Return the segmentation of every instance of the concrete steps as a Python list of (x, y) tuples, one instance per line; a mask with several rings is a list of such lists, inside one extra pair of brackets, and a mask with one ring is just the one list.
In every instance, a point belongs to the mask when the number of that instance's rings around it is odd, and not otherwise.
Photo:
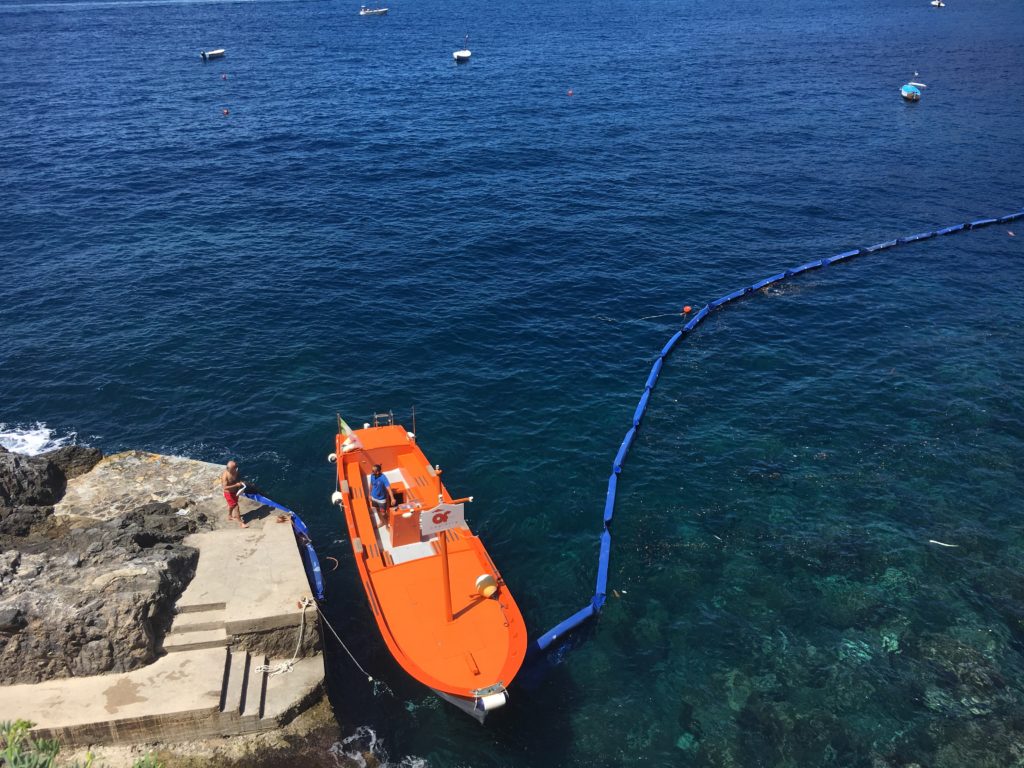
[[(276, 730), (321, 695), (324, 675), (323, 657), (317, 656), (297, 660), (289, 671), (272, 675), (260, 667), (278, 668), (284, 659), (270, 659), (264, 654), (252, 655), (243, 650), (205, 649), (170, 654), (148, 667), (133, 672), (57, 681), (53, 683), (8, 687), (5, 691), (16, 698), (0, 700), (0, 718), (25, 717), (38, 724), (32, 734), (39, 738), (57, 738), (66, 745), (186, 740)], [(105, 708), (97, 709), (97, 702), (106, 702)]]
[(230, 646), (232, 638), (222, 629), (210, 630), (189, 632), (168, 635), (163, 641), (163, 652), (172, 653)]
[(240, 713), (243, 718), (259, 719), (263, 716), (266, 697), (267, 671), (255, 671), (260, 667), (266, 667), (268, 660), (265, 655), (254, 656), (246, 654), (249, 658), (249, 669), (248, 682), (241, 706)]
[[(34, 737), (59, 739), (65, 746), (173, 742), (278, 729), (322, 695), (325, 660), (318, 654), (316, 609), (302, 609), (296, 602), (311, 595), (291, 527), (274, 523), (261, 526), (258, 520), (247, 529), (214, 531), (188, 536), (186, 543), (201, 550), (196, 575), (177, 603), (173, 624), (161, 646), (165, 653), (148, 666), (133, 671), (80, 678), (64, 678), (33, 684), (0, 687), (0, 721), (22, 718), (35, 722)], [(263, 666), (275, 671), (290, 658), (298, 629), (305, 622), (303, 657), (278, 675), (256, 670)]]
[(230, 645), (233, 638), (226, 630), (226, 610), (224, 604), (208, 604), (203, 606), (192, 606), (176, 615), (169, 632), (163, 641), (162, 647), (165, 654), (200, 649), (224, 647)]

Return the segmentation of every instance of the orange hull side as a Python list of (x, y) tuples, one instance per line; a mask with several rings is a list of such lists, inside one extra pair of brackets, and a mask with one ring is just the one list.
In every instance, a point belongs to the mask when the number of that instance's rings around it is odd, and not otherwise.
[[(379, 464), (403, 500), (429, 510), (437, 504), (439, 494), (447, 504), (453, 500), (418, 446), (400, 425), (357, 429), (349, 436), (339, 434), (336, 441), (338, 481), (357, 567), (375, 619), (390, 652), (407, 673), (431, 688), (471, 700), (493, 690), (503, 690), (515, 677), (526, 655), (527, 633), (521, 613), (481, 542), (465, 525), (446, 532), (453, 618), (449, 622), (445, 606), (443, 571), (438, 536), (420, 536), (417, 516), (393, 515), (389, 525), (377, 518), (370, 506), (367, 479), (373, 464)], [(476, 589), (477, 578), (489, 573), (500, 586), (494, 598), (483, 598)]]

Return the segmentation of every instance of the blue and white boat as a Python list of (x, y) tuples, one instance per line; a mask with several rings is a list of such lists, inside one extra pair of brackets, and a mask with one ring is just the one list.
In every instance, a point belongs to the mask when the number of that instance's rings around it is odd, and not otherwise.
[(900, 93), (903, 98), (908, 101), (919, 101), (921, 97), (921, 89), (927, 87), (925, 84), (913, 82), (909, 82), (901, 87)]

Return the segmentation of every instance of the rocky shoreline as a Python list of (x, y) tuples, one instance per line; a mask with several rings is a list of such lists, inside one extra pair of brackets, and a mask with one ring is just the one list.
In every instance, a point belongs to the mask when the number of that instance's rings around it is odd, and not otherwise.
[[(202, 537), (189, 535), (233, 536), (237, 526), (227, 523), (216, 466), (187, 459), (132, 451), (106, 457), (96, 448), (69, 446), (35, 456), (17, 454), (0, 447), (0, 687), (133, 672), (166, 656), (181, 597), (197, 575)], [(131, 764), (140, 751), (162, 753), (166, 765), (245, 765), (290, 763), (294, 757), (313, 765), (310, 750), (323, 750), (339, 737), (339, 729), (322, 689), (302, 714), (276, 730), (212, 739), (183, 737), (136, 746), (102, 747), (103, 765)], [(295, 648), (295, 630), (287, 628), (233, 637), (228, 659), (237, 648), (288, 658)], [(301, 656), (320, 655), (316, 631), (301, 643)], [(294, 556), (303, 586), (300, 560), (297, 549)], [(96, 717), (105, 717), (98, 703)]]
[(0, 684), (6, 685), (133, 670), (155, 661), (160, 641), (171, 625), (174, 602), (195, 573), (197, 551), (181, 543), (186, 535), (212, 526), (205, 515), (181, 516), (169, 502), (151, 502), (107, 516), (89, 517), (55, 513), (71, 479), (90, 471), (104, 458), (98, 449), (70, 446), (37, 456), (24, 456), (0, 450)]

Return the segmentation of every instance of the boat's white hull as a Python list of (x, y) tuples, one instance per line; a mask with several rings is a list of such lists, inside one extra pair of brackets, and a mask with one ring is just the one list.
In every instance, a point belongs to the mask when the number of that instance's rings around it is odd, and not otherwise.
[(467, 50), (461, 50), (453, 52), (453, 57), (455, 61), (460, 63), (465, 62), (469, 60), (471, 56), (471, 51)]
[(468, 714), (482, 724), (490, 712), (505, 705), (508, 700), (508, 694), (504, 691), (489, 696), (472, 699), (454, 695), (431, 688), (436, 695)]
[(381, 8), (379, 9), (361, 9), (358, 15), (365, 16), (380, 16), (387, 15), (389, 8)]

